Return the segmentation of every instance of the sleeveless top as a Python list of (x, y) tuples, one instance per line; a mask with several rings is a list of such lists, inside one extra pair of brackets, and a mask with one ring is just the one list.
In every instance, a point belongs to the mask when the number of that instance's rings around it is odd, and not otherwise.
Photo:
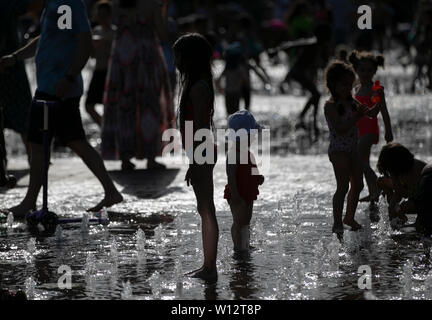
[[(329, 137), (330, 141), (328, 150), (328, 154), (330, 155), (337, 152), (342, 152), (350, 154), (357, 152), (358, 132), (356, 125), (349, 129), (346, 133), (342, 135), (338, 134), (329, 121), (326, 118), (330, 133)], [(345, 108), (343, 115), (340, 115), (340, 119), (341, 123), (349, 121), (355, 117), (355, 112), (352, 107), (348, 108)]]

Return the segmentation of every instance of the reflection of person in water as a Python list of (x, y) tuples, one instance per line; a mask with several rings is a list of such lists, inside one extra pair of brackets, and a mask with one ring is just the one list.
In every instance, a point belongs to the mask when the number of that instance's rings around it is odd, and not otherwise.
[[(424, 162), (415, 158), (413, 154), (405, 147), (398, 143), (389, 143), (382, 148), (377, 165), (379, 172), (385, 176), (378, 179), (379, 184), (387, 198), (389, 205), (388, 209), (389, 211), (390, 220), (395, 223), (399, 221), (407, 222), (406, 214), (417, 213), (417, 218), (415, 223), (417, 231), (421, 232), (428, 236), (432, 235), (432, 199), (427, 199), (432, 193), (432, 165)], [(408, 199), (400, 203), (403, 198)]]

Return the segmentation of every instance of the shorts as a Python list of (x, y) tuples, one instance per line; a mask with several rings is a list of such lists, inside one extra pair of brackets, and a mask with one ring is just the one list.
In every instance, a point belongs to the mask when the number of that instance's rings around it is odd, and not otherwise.
[(107, 74), (107, 70), (95, 70), (92, 77), (87, 94), (86, 103), (87, 104), (103, 104), (103, 99)]
[(67, 99), (63, 101), (54, 96), (40, 92), (36, 92), (30, 111), (30, 120), (28, 134), (28, 141), (32, 143), (39, 144), (43, 144), (44, 105), (35, 103), (35, 100), (39, 99), (43, 100), (56, 101), (57, 103), (49, 108), (49, 133), (50, 138), (55, 137), (63, 144), (67, 145), (69, 142), (86, 139), (85, 133), (83, 127), (79, 108), (80, 104), (80, 97)]

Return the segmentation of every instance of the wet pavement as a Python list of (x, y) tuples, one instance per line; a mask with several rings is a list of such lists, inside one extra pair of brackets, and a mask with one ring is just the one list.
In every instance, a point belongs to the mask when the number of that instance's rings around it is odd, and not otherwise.
[[(295, 119), (305, 101), (305, 97), (273, 95), (262, 92), (252, 98), (252, 111), (258, 120), (271, 129), (271, 167), (254, 208), (251, 236), (252, 251), (248, 257), (233, 256), (230, 229), (232, 220), (228, 205), (223, 198), (226, 175), (223, 154), (219, 159), (214, 172), (216, 210), (220, 229), (218, 260), (219, 278), (217, 284), (207, 284), (202, 281), (181, 276), (184, 272), (200, 267), (202, 259), (200, 224), (192, 189), (183, 181), (187, 166), (178, 158), (161, 158), (169, 170), (158, 172), (146, 170), (145, 161), (138, 161), (135, 173), (121, 173), (119, 161), (105, 161), (107, 169), (125, 198), (124, 202), (108, 209), (111, 225), (81, 228), (80, 224), (63, 228), (61, 235), (36, 239), (35, 249), (23, 223), (15, 222), (9, 228), (4, 216), (0, 228), (0, 271), (3, 286), (12, 290), (24, 289), (35, 299), (246, 299), (365, 299), (364, 291), (358, 288), (358, 268), (363, 265), (371, 266), (373, 288), (365, 298), (392, 299), (431, 299), (432, 281), (430, 248), (415, 235), (392, 231), (385, 216), (385, 204), (380, 202), (381, 222), (371, 225), (371, 234), (346, 232), (343, 247), (332, 238), (332, 197), (335, 187), (333, 172), (327, 156), (327, 129), (321, 107), (320, 116), (321, 137), (317, 139), (306, 132), (294, 130)], [(395, 140), (406, 144), (423, 160), (432, 161), (431, 118), (432, 98), (430, 94), (411, 95), (404, 92), (403, 73), (395, 67), (379, 78), (386, 88), (388, 106), (394, 127)], [(53, 156), (50, 172), (49, 208), (63, 217), (80, 217), (103, 196), (101, 186), (79, 159), (60, 149)], [(9, 145), (10, 157), (9, 168), (19, 179), (16, 189), (0, 191), (1, 207), (8, 207), (17, 204), (24, 195), (28, 184), (27, 162), (16, 142)], [(58, 287), (58, 267), (68, 265), (72, 271), (72, 289), (63, 290)], [(99, 147), (98, 128), (84, 115), (86, 130), (92, 144)], [(216, 122), (219, 127), (225, 126), (224, 100), (219, 96), (216, 103)], [(359, 204), (357, 219), (363, 222), (368, 213), (367, 204)], [(383, 138), (373, 150), (372, 163), (376, 164), (376, 156), (383, 143)], [(272, 75), (277, 78), (283, 73), (278, 69)], [(145, 238), (136, 234), (139, 229), (144, 230)], [(18, 138), (8, 134), (9, 141)]]

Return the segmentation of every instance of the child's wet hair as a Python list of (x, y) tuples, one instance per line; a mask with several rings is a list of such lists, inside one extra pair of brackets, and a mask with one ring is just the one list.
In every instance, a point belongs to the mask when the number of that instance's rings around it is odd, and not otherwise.
[(325, 75), (326, 83), (328, 89), (334, 100), (337, 101), (338, 99), (336, 90), (336, 86), (337, 82), (341, 80), (344, 76), (351, 77), (354, 81), (355, 77), (355, 73), (352, 67), (348, 64), (340, 60), (336, 60), (329, 64), (325, 71)]
[(384, 64), (385, 60), (382, 54), (375, 55), (372, 53), (367, 51), (363, 51), (359, 52), (357, 50), (353, 50), (355, 51), (352, 51), (348, 59), (349, 61), (353, 66), (356, 70), (360, 62), (365, 61), (369, 61), (374, 64), (374, 65), (376, 69), (380, 66), (380, 67), (384, 68)]
[(414, 164), (414, 156), (406, 147), (399, 143), (392, 142), (384, 145), (380, 153), (379, 158), (377, 164), (378, 171), (382, 174), (388, 177), (391, 175), (399, 176), (399, 175), (407, 173), (411, 170)]

